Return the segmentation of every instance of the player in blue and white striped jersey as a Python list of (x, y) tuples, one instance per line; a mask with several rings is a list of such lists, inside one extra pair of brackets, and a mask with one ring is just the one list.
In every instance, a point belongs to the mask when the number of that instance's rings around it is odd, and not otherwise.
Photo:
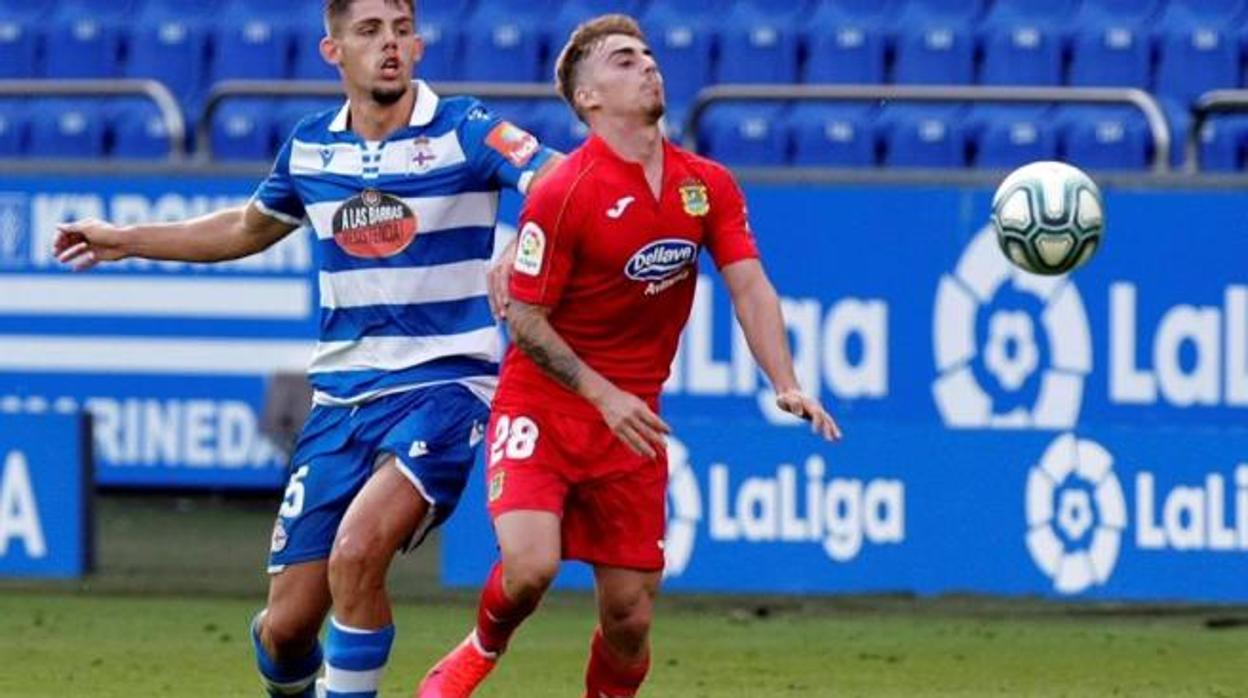
[(232, 259), (259, 252), (306, 223), (315, 234), (320, 274), (320, 338), (309, 368), (315, 404), (294, 451), (290, 479), (271, 541), (269, 599), (251, 631), (260, 671), (270, 696), (313, 696), (323, 657), (316, 636), (331, 606), (333, 614), (324, 652), (326, 695), (375, 696), (395, 632), (384, 577), (395, 551), (413, 548), (454, 510), (484, 434), (500, 356), (499, 336), (491, 309), (489, 271), (500, 188), (511, 187), (524, 192), (558, 159), (531, 135), (493, 115), (472, 98), (441, 98), (410, 75), (423, 47), (416, 33), (412, 0), (327, 0), (322, 56), (339, 67), (349, 101), (343, 107), (301, 120), (249, 205), (180, 223), (119, 228), (97, 220), (63, 225), (55, 246), (60, 260), (77, 268), (129, 257), (204, 262)]

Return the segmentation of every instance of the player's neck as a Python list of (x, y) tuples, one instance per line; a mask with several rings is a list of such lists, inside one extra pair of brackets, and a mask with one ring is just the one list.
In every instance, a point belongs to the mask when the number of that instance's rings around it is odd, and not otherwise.
[(592, 127), (593, 132), (600, 138), (622, 159), (640, 164), (648, 168), (656, 163), (661, 167), (663, 150), (663, 136), (658, 124), (640, 124), (634, 120), (615, 120), (607, 118), (596, 119)]
[(417, 86), (413, 85), (397, 102), (382, 106), (366, 94), (350, 95), (350, 129), (364, 141), (380, 141), (409, 123), (414, 108)]

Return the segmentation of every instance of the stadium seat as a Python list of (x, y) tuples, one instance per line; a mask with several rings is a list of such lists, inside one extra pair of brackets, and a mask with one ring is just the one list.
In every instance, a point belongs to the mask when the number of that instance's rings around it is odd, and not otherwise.
[(793, 164), (799, 166), (842, 167), (868, 167), (876, 164), (876, 139), (874, 121), (874, 108), (861, 104), (839, 104), (835, 103), (817, 104), (797, 104), (789, 110), (787, 121), (789, 136), (793, 149)]
[(642, 16), (641, 22), (663, 75), (668, 102), (673, 105), (688, 105), (701, 88), (712, 81), (712, 59), (718, 36), (713, 25), (714, 19), (723, 12), (723, 0), (707, 0), (688, 8), (681, 8), (679, 3), (654, 2)]
[(877, 83), (885, 80), (885, 58), (888, 41), (889, 21), (898, 8), (900, 0), (822, 0), (805, 23), (807, 55), (802, 79), (809, 83)]
[(777, 166), (787, 164), (786, 130), (779, 121), (783, 107), (773, 104), (752, 104), (743, 103), (719, 105), (709, 108), (703, 117), (699, 131), (700, 152), (727, 165), (736, 166)]
[(464, 25), (468, 3), (461, 0), (444, 0), (440, 2), (425, 2), (420, 4), (417, 11), (417, 26), (424, 43), (424, 54), (416, 71), (419, 76), (431, 80), (462, 80), (462, 57), (464, 34)]
[(1033, 161), (1042, 160), (1054, 160), (1057, 156), (1057, 133), (1051, 122), (1051, 108), (1042, 106), (1007, 106), (985, 105), (971, 109), (964, 120), (972, 146), (972, 164), (976, 167), (990, 169), (1011, 169)]
[(15, 158), (25, 155), (28, 126), (27, 115), (20, 101), (13, 99), (0, 99), (0, 158)]
[(13, 78), (30, 78), (39, 77), (42, 73), (43, 28), (47, 7), (36, 3), (20, 3), (12, 1), (0, 2), (0, 79)]
[(720, 83), (794, 83), (798, 78), (799, 37), (800, 21), (805, 9), (802, 2), (768, 3), (763, 0), (738, 0), (719, 21), (720, 51), (715, 80)]
[(122, 99), (113, 101), (104, 107), (107, 127), (112, 136), (111, 157), (126, 159), (155, 159), (167, 157), (170, 149), (169, 133), (159, 110), (153, 103), (144, 99)]
[(1057, 85), (1063, 83), (1064, 27), (1075, 6), (1074, 0), (998, 0), (982, 22), (979, 31), (983, 56), (981, 82), (994, 85)]
[(1245, 146), (1248, 142), (1248, 116), (1237, 115), (1233, 116), (1215, 116), (1203, 125), (1200, 135), (1200, 171), (1225, 173), (1243, 171), (1245, 167)]
[(339, 80), (339, 74), (336, 67), (325, 62), (319, 51), (319, 44), (325, 33), (324, 23), (319, 16), (313, 16), (309, 15), (310, 19), (305, 18), (292, 25), (292, 57), (291, 77), (300, 80)]
[(966, 167), (967, 162), (967, 144), (961, 106), (940, 105), (891, 105), (883, 109), (877, 121), (885, 144), (883, 161), (885, 165), (895, 167), (948, 168)]
[(1093, 170), (1142, 170), (1149, 167), (1152, 147), (1146, 123), (1139, 112), (1129, 107), (1062, 107), (1058, 112), (1055, 122), (1059, 130), (1059, 153), (1062, 159), (1080, 167)]
[(211, 56), (208, 86), (220, 81), (232, 79), (283, 79), (289, 75), (293, 36), (288, 17), (282, 15), (281, 10), (290, 8), (271, 4), (259, 4), (245, 0), (232, 0), (222, 8), (220, 15), (210, 29)]
[[(226, 100), (215, 112), (212, 119), (211, 140), (213, 159), (220, 161), (246, 161), (271, 159), (274, 148), (272, 115), (274, 111), (274, 104), (268, 100), (244, 98)], [(287, 134), (283, 133), (279, 137), (284, 140)]]
[(135, 9), (136, 18), (128, 32), (129, 42), (123, 73), (126, 77), (155, 79), (161, 82), (186, 104), (201, 97), (206, 79), (208, 20), (219, 12), (218, 0), (197, 0), (175, 3), (170, 0), (146, 0)]
[(608, 13), (621, 13), (636, 17), (639, 4), (638, 0), (564, 0), (556, 6), (554, 18), (539, 23), (543, 33), (542, 42), (547, 48), (541, 72), (544, 81), (554, 75), (554, 67), (559, 53), (576, 27), (586, 20)]
[(503, 0), (482, 0), (466, 23), (463, 57), (463, 74), (466, 79), (474, 81), (520, 81), (524, 82), (544, 80), (546, 76), (542, 75), (543, 41), (542, 21), (551, 17), (557, 9), (556, 0), (535, 0), (522, 6)]
[(983, 0), (907, 0), (894, 24), (900, 28), (896, 44), (894, 80), (900, 83), (939, 84), (969, 84), (974, 78), (974, 50), (971, 26), (983, 11)]
[(1085, 0), (1068, 24), (1074, 29), (1071, 35), (1071, 56), (1069, 82), (1076, 86), (1117, 86), (1147, 88), (1151, 81), (1152, 42), (1146, 25), (1157, 13), (1161, 0)]
[(515, 122), (520, 126), (534, 133), (545, 146), (567, 153), (580, 146), (588, 135), (588, 127), (576, 117), (563, 101), (548, 100), (540, 103), (525, 116), (523, 121)]
[(102, 0), (67, 0), (56, 5), (48, 20), (45, 45), (52, 48), (46, 52), (44, 63), (46, 76), (50, 78), (116, 78), (122, 70), (120, 62), (124, 20), (129, 15), (131, 3), (125, 0), (109, 3)]
[(1158, 23), (1159, 28), (1156, 92), (1188, 105), (1199, 95), (1211, 90), (1239, 86), (1241, 74), (1239, 32), (1245, 9), (1245, 0), (1170, 0)]
[(305, 118), (331, 110), (336, 113), (342, 106), (344, 102), (343, 98), (325, 97), (278, 99), (266, 104), (262, 101), (261, 106), (269, 109), (269, 113), (266, 117), (273, 134), (275, 148), (283, 143), (293, 132), (298, 123)]
[(28, 155), (45, 158), (96, 158), (104, 155), (105, 133), (103, 116), (98, 102), (86, 100), (58, 99), (32, 100), (28, 112), (30, 120), (29, 144)]

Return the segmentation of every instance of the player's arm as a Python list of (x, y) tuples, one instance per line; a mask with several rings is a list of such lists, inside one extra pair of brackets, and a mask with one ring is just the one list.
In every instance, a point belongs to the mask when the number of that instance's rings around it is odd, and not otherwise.
[(87, 219), (59, 225), (54, 250), (59, 260), (77, 270), (85, 270), (100, 262), (113, 261), (134, 257), (147, 259), (195, 262), (215, 262), (241, 258), (265, 250), (298, 227), (266, 214), (253, 202), (245, 206), (226, 209), (200, 217), (179, 222), (119, 227), (98, 219)]
[(580, 359), (549, 322), (549, 308), (530, 304), (513, 299), (508, 317), (508, 323), (512, 340), (521, 350), (550, 376), (594, 405), (602, 414), (609, 428), (635, 452), (648, 458), (654, 458), (665, 446), (664, 436), (671, 431), (669, 426), (638, 397), (620, 389)]
[[(494, 315), (501, 320), (505, 319), (510, 299), (509, 286), (510, 274), (515, 261), (517, 238), (513, 237), (500, 254), (497, 260), (488, 271), (488, 282), (490, 291), (489, 300)], [(533, 191), (540, 183), (565, 157), (561, 152), (550, 150), (550, 156), (536, 171), (526, 190)]]
[(755, 360), (770, 380), (777, 395), (777, 404), (781, 409), (811, 422), (813, 431), (828, 439), (839, 439), (841, 435), (838, 425), (816, 398), (803, 394), (796, 377), (778, 296), (757, 257), (737, 261), (722, 268), (721, 272), (729, 291), (736, 315)]

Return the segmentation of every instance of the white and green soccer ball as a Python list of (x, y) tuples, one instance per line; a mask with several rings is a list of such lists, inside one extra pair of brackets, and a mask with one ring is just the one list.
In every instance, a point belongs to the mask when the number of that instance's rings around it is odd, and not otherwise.
[(1105, 222), (1103, 199), (1097, 185), (1080, 169), (1061, 162), (1041, 161), (1026, 165), (1012, 172), (1000, 185), (993, 198), (991, 220), (1002, 250), (1011, 262), (1028, 272), (1046, 275), (1064, 274), (1085, 264), (1102, 244)]

